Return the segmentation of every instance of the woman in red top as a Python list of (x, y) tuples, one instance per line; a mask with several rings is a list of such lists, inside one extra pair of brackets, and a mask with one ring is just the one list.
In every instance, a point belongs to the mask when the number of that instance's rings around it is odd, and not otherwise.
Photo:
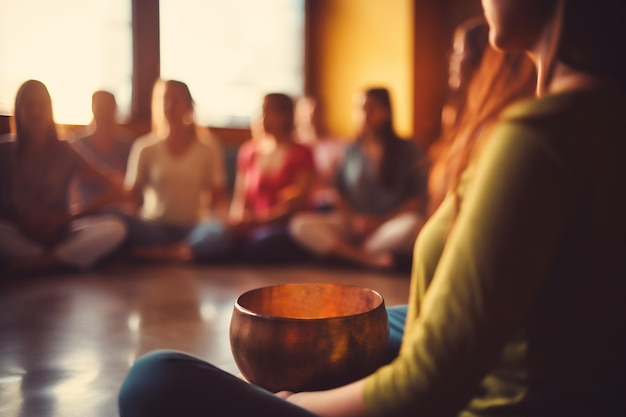
[(230, 213), (230, 224), (239, 236), (242, 243), (240, 249), (247, 260), (262, 260), (266, 261), (289, 260), (301, 254), (287, 232), (287, 222), (293, 213), (307, 207), (311, 187), (315, 173), (313, 157), (309, 148), (304, 145), (294, 142), (293, 134), (294, 126), (294, 104), (289, 96), (279, 93), (271, 93), (264, 97), (261, 117), (262, 131), (259, 136), (251, 139), (241, 145), (238, 153), (235, 185)]

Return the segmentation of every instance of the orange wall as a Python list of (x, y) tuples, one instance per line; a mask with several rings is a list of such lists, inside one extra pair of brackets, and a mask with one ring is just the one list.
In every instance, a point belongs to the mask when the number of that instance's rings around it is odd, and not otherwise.
[(315, 88), (325, 105), (324, 117), (329, 130), (344, 137), (353, 137), (355, 133), (353, 124), (352, 103), (354, 93), (370, 86), (387, 86), (391, 91), (394, 109), (394, 123), (399, 135), (413, 136), (413, 77), (414, 73), (413, 42), (413, 0), (313, 0), (315, 11), (315, 27), (312, 32), (315, 49), (311, 58), (315, 73)]

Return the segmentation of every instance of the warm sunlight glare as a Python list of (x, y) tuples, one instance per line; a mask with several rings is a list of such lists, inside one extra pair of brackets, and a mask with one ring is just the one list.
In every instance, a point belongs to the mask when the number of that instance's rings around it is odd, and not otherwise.
[[(304, 0), (160, 0), (161, 77), (185, 81), (190, 87), (196, 103), (197, 118), (200, 123), (218, 126), (247, 126), (250, 116), (257, 112), (261, 96), (270, 91), (279, 91), (294, 95), (302, 94), (303, 88), (304, 39)], [(32, 78), (44, 82), (52, 94), (56, 122), (63, 124), (87, 124), (91, 119), (90, 96), (96, 89), (107, 89), (116, 95), (121, 118), (128, 116), (131, 98), (132, 62), (131, 2), (127, 0), (0, 0), (0, 113), (12, 114), (15, 93), (23, 82)]]
[(127, 111), (130, 101), (131, 65), (131, 49), (130, 2), (126, 0), (20, 0), (0, 0), (0, 113), (12, 113), (14, 96), (21, 83), (28, 79), (38, 79), (46, 84), (52, 96), (56, 122), (64, 124), (88, 124), (91, 118), (91, 94), (98, 89), (107, 89), (116, 94), (121, 115)]
[(304, 34), (304, 0), (231, 0), (227, 1), (171, 0), (160, 0), (160, 13), (161, 71), (162, 77), (177, 79), (187, 82), (196, 103), (197, 118), (200, 123), (218, 126), (247, 126), (251, 115), (258, 111), (262, 95), (271, 91), (278, 91), (294, 95), (302, 94), (303, 88)]

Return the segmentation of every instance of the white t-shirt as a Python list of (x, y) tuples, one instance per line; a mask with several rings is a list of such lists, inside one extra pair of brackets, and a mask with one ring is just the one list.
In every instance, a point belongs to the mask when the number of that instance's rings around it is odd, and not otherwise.
[(181, 155), (173, 155), (167, 150), (164, 140), (150, 135), (137, 139), (131, 150), (125, 182), (128, 187), (137, 187), (143, 190), (143, 204), (141, 210), (141, 218), (179, 225), (192, 225), (209, 215), (207, 204), (211, 189), (225, 187), (225, 176), (220, 146), (213, 141), (201, 140), (196, 141)]

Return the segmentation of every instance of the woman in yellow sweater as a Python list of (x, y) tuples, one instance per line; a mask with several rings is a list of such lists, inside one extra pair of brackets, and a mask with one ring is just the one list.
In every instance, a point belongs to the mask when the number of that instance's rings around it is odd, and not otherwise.
[(626, 59), (625, 2), (617, 0), (482, 0), (490, 31), (490, 42), (498, 49), (510, 51), (526, 50), (537, 63), (537, 99), (521, 102), (506, 110), (492, 130), (478, 158), (469, 164), (456, 188), (457, 197), (445, 199), (419, 235), (415, 248), (412, 286), (402, 348), (396, 360), (362, 380), (329, 391), (269, 394), (197, 359), (178, 353), (156, 353), (138, 361), (123, 385), (119, 400), (122, 416), (172, 415), (345, 416), (626, 416), (625, 384), (626, 364), (626, 306), (623, 302), (626, 270), (622, 255), (626, 252), (626, 165), (623, 160), (626, 150), (626, 95), (622, 73)]

